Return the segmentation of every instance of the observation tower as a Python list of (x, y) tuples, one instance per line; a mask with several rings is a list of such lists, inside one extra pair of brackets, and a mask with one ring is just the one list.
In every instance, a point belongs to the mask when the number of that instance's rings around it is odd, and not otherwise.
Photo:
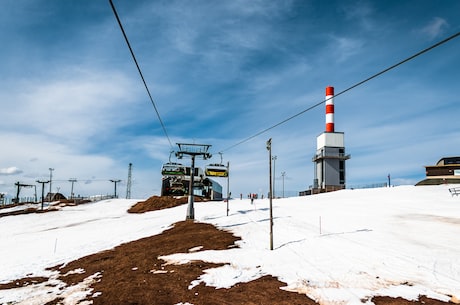
[(317, 137), (317, 150), (315, 155), (312, 160), (315, 164), (315, 169), (312, 193), (316, 193), (333, 191), (343, 189), (346, 187), (346, 178), (345, 161), (351, 157), (345, 153), (344, 136), (344, 132), (336, 132), (334, 124), (334, 88), (329, 86), (326, 89), (326, 122), (325, 131)]

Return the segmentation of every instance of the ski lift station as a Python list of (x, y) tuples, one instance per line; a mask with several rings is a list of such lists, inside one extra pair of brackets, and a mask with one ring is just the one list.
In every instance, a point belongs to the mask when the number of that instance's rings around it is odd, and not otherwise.
[[(161, 175), (162, 173), (162, 181), (161, 196), (184, 196), (189, 194), (190, 180), (193, 179), (193, 195), (205, 198), (211, 200), (222, 200), (222, 186), (212, 178), (228, 178), (229, 174), (228, 167), (222, 164), (222, 154), (221, 157), (221, 163), (216, 163), (207, 165), (204, 170), (202, 168), (194, 166), (194, 161), (192, 166), (186, 166), (180, 163), (172, 162), (170, 161), (162, 166)], [(192, 171), (193, 167), (193, 175), (191, 175)]]
[[(189, 192), (189, 188), (191, 176), (191, 167), (176, 163), (165, 163), (162, 168), (162, 181), (161, 196), (186, 196)], [(193, 195), (201, 197), (211, 200), (222, 200), (222, 186), (216, 181), (204, 175), (203, 169), (199, 167), (194, 167)], [(172, 169), (175, 165), (176, 169)]]

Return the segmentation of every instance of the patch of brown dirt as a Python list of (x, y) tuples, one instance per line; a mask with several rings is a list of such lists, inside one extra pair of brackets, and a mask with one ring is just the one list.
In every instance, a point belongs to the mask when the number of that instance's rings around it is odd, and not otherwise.
[[(174, 207), (188, 203), (188, 197), (183, 197), (161, 196), (153, 196), (144, 201), (139, 202), (132, 206), (128, 211), (130, 213), (141, 213)], [(204, 200), (200, 197), (194, 197), (194, 201), (198, 202)]]
[(22, 287), (32, 284), (42, 283), (47, 281), (49, 279), (45, 277), (27, 277), (22, 279), (21, 279), (2, 284), (0, 284), (0, 290), (15, 288)]
[(438, 305), (455, 304), (450, 302), (448, 303), (425, 297), (427, 296), (419, 296), (418, 300), (416, 301), (412, 301), (404, 299), (400, 297), (396, 298), (379, 296), (378, 297), (374, 297), (370, 300), (377, 305), (413, 305), (417, 304), (430, 305)]
[(53, 207), (42, 210), (39, 208), (30, 207), (30, 208), (8, 212), (0, 213), (0, 217), (12, 216), (29, 214), (34, 213), (45, 213), (49, 212), (58, 211), (59, 209)]
[(77, 199), (61, 199), (60, 198), (59, 203), (64, 204), (66, 204), (66, 206), (72, 206), (89, 203), (93, 202), (90, 200), (88, 200), (76, 198)]
[(0, 217), (12, 216), (19, 215), (34, 213), (36, 213), (38, 209), (30, 207), (32, 208), (27, 208), (22, 210), (18, 210), (9, 212), (0, 213)]
[[(57, 207), (49, 207), (43, 210), (42, 211), (40, 203), (32, 203), (37, 205), (35, 206), (37, 207), (30, 207), (25, 209), (8, 212), (5, 212), (1, 213), (0, 211), (0, 217), (2, 217), (20, 215), (35, 213), (45, 213), (50, 212), (57, 211), (60, 209)], [(91, 202), (90, 200), (81, 200), (77, 201), (73, 200), (62, 199), (57, 203), (60, 207), (67, 206), (74, 206)], [(1, 207), (0, 209), (5, 208), (15, 207), (17, 206), (24, 205), (24, 203), (20, 203), (22, 204), (7, 205), (9, 206)]]
[(166, 265), (164, 261), (157, 258), (162, 255), (188, 252), (191, 248), (202, 247), (199, 251), (208, 250), (223, 250), (236, 247), (235, 242), (240, 239), (228, 232), (222, 231), (209, 224), (199, 223), (191, 221), (175, 223), (174, 227), (158, 235), (123, 244), (113, 249), (85, 257), (70, 263), (63, 267), (55, 267), (62, 275), (81, 267), (86, 272), (61, 276), (60, 279), (70, 285), (80, 282), (85, 278), (98, 272), (102, 273), (100, 279), (91, 286), (94, 292), (99, 292), (98, 296), (87, 298), (97, 304), (148, 304), (169, 305), (188, 302), (195, 305), (224, 304), (316, 304), (304, 295), (280, 290), (285, 284), (270, 276), (265, 276), (255, 281), (248, 283), (240, 283), (229, 289), (217, 289), (201, 284), (191, 289), (187, 287), (202, 274), (203, 270), (220, 266), (219, 265), (198, 261), (191, 262), (183, 265)]
[[(93, 294), (87, 297), (86, 301), (92, 301), (94, 305), (103, 304), (171, 305), (180, 303), (198, 305), (233, 304), (258, 305), (277, 304), (284, 305), (317, 304), (305, 295), (286, 291), (279, 288), (287, 285), (268, 275), (247, 283), (239, 283), (228, 289), (218, 289), (201, 284), (189, 289), (191, 282), (199, 278), (206, 269), (217, 267), (220, 265), (199, 261), (195, 261), (180, 265), (167, 264), (157, 257), (164, 255), (189, 252), (193, 248), (201, 247), (198, 251), (209, 250), (224, 250), (238, 246), (234, 243), (241, 239), (228, 232), (220, 230), (209, 224), (199, 223), (190, 220), (177, 223), (171, 228), (158, 235), (123, 244), (112, 249), (81, 258), (66, 265), (49, 268), (60, 273), (59, 279), (69, 285), (78, 283), (95, 274), (99, 274), (96, 281), (91, 284)], [(375, 297), (371, 300), (377, 305), (412, 305), (416, 304), (433, 305), (447, 304), (442, 302), (422, 297), (416, 302), (408, 301), (401, 298)], [(43, 282), (44, 278), (28, 278), (18, 281), (12, 281), (9, 286), (0, 286), (0, 290), (12, 288), (29, 284), (34, 281)], [(62, 296), (57, 295), (55, 299), (45, 305), (60, 304), (66, 303)], [(71, 272), (76, 270), (85, 270), (81, 272)]]
[(0, 210), (8, 208), (10, 208), (25, 204), (25, 203), (18, 204), (16, 203), (14, 204), (12, 204), (0, 205)]

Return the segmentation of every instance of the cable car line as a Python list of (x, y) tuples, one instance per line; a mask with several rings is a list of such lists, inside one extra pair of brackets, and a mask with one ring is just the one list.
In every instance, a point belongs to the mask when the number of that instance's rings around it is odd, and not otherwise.
[[(154, 100), (151, 94), (127, 36), (112, 0), (109, 0), (112, 9), (138, 71), (151, 102), (154, 108), (165, 135), (168, 140), (171, 150), (168, 163), (163, 164), (161, 171), (162, 177), (162, 188), (161, 195), (185, 194), (187, 181), (186, 176), (190, 175), (188, 191), (189, 195), (189, 207), (193, 205), (194, 189), (196, 185), (195, 176), (201, 179), (197, 182), (202, 185), (203, 195), (212, 198), (222, 197), (222, 193), (218, 191), (221, 186), (207, 177), (216, 177), (227, 178), (227, 199), (230, 196), (228, 191), (229, 171), (229, 164), (227, 161), (227, 166), (223, 164), (222, 153), (249, 141), (301, 115), (321, 105), (330, 99), (341, 95), (368, 82), (373, 79), (400, 66), (437, 47), (442, 45), (451, 40), (460, 36), (460, 31), (454, 34), (380, 71), (358, 82), (334, 95), (314, 104), (299, 112), (232, 145), (224, 149), (219, 151), (221, 158), (221, 163), (208, 164), (203, 172), (201, 168), (194, 168), (194, 158), (191, 167), (187, 167), (179, 163), (171, 162), (171, 155), (174, 151), (171, 141)], [(198, 170), (198, 175), (195, 175), (195, 169)], [(228, 215), (228, 200), (227, 202), (227, 217)], [(190, 219), (188, 213), (186, 219)]]
[(109, 0), (111, 6), (118, 23), (126, 42), (139, 73), (143, 83), (146, 90), (157, 115), (159, 121), (162, 127), (164, 133), (168, 140), (171, 150), (173, 147), (170, 138), (166, 130), (166, 128), (161, 118), (160, 114), (156, 105), (153, 99), (142, 72), (136, 58), (127, 36), (125, 32), (122, 24), (112, 0)]
[(255, 134), (240, 141), (220, 151), (221, 152), (227, 151), (235, 147), (247, 142), (252, 139), (271, 130), (317, 107), (324, 103), (331, 98), (337, 97), (375, 78), (415, 58), (451, 40), (460, 36), (460, 32), (458, 32), (428, 47), (405, 59), (365, 79), (339, 92), (333, 96), (329, 98), (315, 104), (300, 112), (285, 119), (278, 123), (260, 131)]
[[(423, 54), (428, 52), (441, 45), (451, 40), (460, 36), (460, 31), (422, 50), (381, 71), (376, 73), (365, 79), (337, 93), (331, 98), (339, 96), (353, 89), (366, 83), (371, 80), (380, 76), (385, 73), (390, 71), (403, 64)], [(155, 103), (149, 90), (133, 51), (118, 15), (112, 0), (109, 0), (110, 4), (132, 56), (152, 104), (155, 110), (161, 125), (170, 145), (171, 149), (173, 149), (171, 141), (165, 127)], [(325, 103), (329, 99), (325, 99), (289, 117), (242, 140), (220, 151), (219, 153), (225, 152), (251, 140), (283, 124), (315, 108)]]

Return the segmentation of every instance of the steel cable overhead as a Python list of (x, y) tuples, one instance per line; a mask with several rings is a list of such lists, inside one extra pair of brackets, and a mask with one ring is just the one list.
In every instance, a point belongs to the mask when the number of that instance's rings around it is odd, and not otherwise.
[(339, 92), (333, 96), (327, 99), (325, 99), (313, 105), (302, 111), (283, 120), (278, 123), (260, 131), (253, 135), (242, 140), (231, 146), (230, 146), (220, 152), (227, 151), (235, 147), (247, 142), (252, 139), (277, 127), (317, 107), (324, 103), (328, 100), (335, 97), (339, 96), (369, 81), (399, 66), (439, 46), (459, 36), (460, 36), (460, 32), (458, 32), (434, 44), (399, 62), (359, 82)]
[(165, 126), (161, 118), (160, 114), (156, 105), (153, 99), (149, 89), (144, 78), (143, 74), (137, 61), (134, 53), (127, 36), (125, 32), (122, 24), (112, 0), (109, 0), (111, 6), (118, 23), (126, 42), (139, 73), (143, 83), (146, 90), (157, 115), (159, 121), (162, 127), (164, 133), (168, 140), (169, 144), (172, 150), (173, 147)]
[[(410, 56), (391, 66), (337, 93), (331, 98), (339, 96), (387, 72), (423, 54), (428, 52), (437, 47), (459, 36), (460, 36), (460, 31)], [(137, 61), (128, 39), (118, 15), (112, 0), (109, 0), (110, 4), (132, 56), (142, 80), (161, 125), (170, 145), (171, 149), (173, 148), (171, 141), (167, 132), (156, 105), (149, 90), (139, 65)], [(289, 117), (242, 140), (220, 151), (221, 152), (227, 151), (251, 140), (303, 114), (325, 103), (329, 99), (325, 99)]]

